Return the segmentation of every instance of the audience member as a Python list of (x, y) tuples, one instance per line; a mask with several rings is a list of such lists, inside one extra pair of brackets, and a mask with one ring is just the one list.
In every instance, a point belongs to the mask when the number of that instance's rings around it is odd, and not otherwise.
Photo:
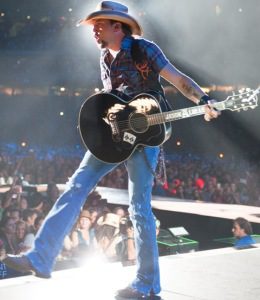
[(99, 214), (98, 210), (92, 207), (89, 208), (89, 209), (91, 224), (92, 222), (92, 224), (93, 229), (96, 225), (99, 215)]
[(20, 211), (21, 213), (22, 214), (24, 210), (28, 209), (28, 201), (26, 197), (22, 195), (20, 199), (20, 201), (17, 207)]
[(27, 234), (27, 224), (22, 220), (20, 220), (16, 222), (16, 227), (14, 243), (15, 243), (15, 249), (16, 254), (19, 254), (27, 251), (29, 248), (25, 246), (24, 241)]
[(122, 264), (124, 266), (132, 265), (136, 263), (136, 253), (134, 236), (134, 232), (133, 225), (128, 215), (127, 217), (125, 217), (121, 218), (120, 223), (120, 234), (122, 239), (121, 240), (116, 246), (116, 250), (117, 258)]
[(19, 204), (21, 195), (22, 193), (22, 186), (20, 185), (15, 185), (10, 187), (9, 191), (6, 192), (3, 198), (2, 203), (2, 207), (5, 208), (15, 207)]
[(15, 220), (9, 217), (5, 217), (1, 222), (0, 231), (0, 240), (4, 243), (4, 247), (7, 253), (15, 254), (16, 253), (15, 240), (15, 235), (16, 227)]
[(27, 209), (23, 211), (23, 220), (26, 222), (28, 230), (28, 233), (35, 233), (35, 221), (38, 215), (37, 211), (32, 209)]
[(80, 215), (74, 230), (72, 231), (71, 236), (71, 246), (74, 256), (79, 257), (83, 257), (87, 255), (90, 250), (91, 244), (93, 241), (94, 235), (92, 230), (91, 232), (91, 227), (92, 225), (89, 211), (85, 210), (83, 210)]
[(116, 261), (118, 260), (116, 250), (116, 246), (122, 239), (121, 235), (119, 230), (120, 218), (119, 216), (113, 213), (107, 213), (100, 217), (97, 222), (96, 237), (97, 245), (97, 249), (99, 249), (102, 254), (110, 261)]
[[(7, 252), (6, 251), (4, 241), (0, 239), (0, 261), (2, 261), (5, 257)], [(0, 278), (1, 280), (1, 276)]]
[(23, 242), (24, 249), (28, 250), (32, 248), (34, 242), (35, 236), (37, 232), (40, 228), (40, 227), (43, 222), (45, 218), (43, 215), (38, 215), (40, 216), (37, 216), (34, 222), (34, 231), (28, 232), (28, 229)]
[(255, 241), (251, 236), (253, 232), (252, 231), (252, 227), (249, 221), (241, 217), (237, 217), (233, 222), (233, 226), (232, 230), (233, 234), (236, 239), (236, 241), (234, 245), (234, 247), (238, 249), (247, 248), (251, 247), (254, 243), (255, 245)]
[(16, 223), (21, 219), (21, 211), (17, 208), (13, 208), (9, 210), (9, 217), (13, 219)]
[(60, 194), (59, 188), (58, 187), (56, 183), (52, 182), (51, 182), (47, 184), (46, 196), (45, 207), (44, 209), (46, 213), (50, 210), (58, 198)]
[(112, 212), (117, 215), (119, 215), (120, 219), (124, 218), (126, 216), (126, 212), (125, 211), (121, 206), (118, 206), (114, 208)]

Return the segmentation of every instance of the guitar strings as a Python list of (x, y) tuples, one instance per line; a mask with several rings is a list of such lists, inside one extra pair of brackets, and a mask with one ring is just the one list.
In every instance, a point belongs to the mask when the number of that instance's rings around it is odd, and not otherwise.
[[(144, 124), (144, 117), (138, 117), (133, 120), (122, 120), (117, 122), (119, 129), (124, 130), (130, 129), (130, 125), (131, 123), (138, 126), (138, 125), (140, 126)], [(146, 118), (148, 126), (152, 126), (154, 125), (163, 123), (165, 121), (163, 121), (161, 116), (150, 115), (148, 115), (154, 119), (155, 120), (152, 120), (150, 117), (150, 121), (149, 123), (149, 118)], [(156, 124), (151, 124), (151, 120), (152, 121), (156, 120)]]
[[(150, 118), (150, 121), (154, 121), (151, 119), (157, 120), (155, 121), (162, 123), (160, 122), (164, 122), (162, 115), (163, 114), (155, 114), (153, 115), (148, 115), (147, 118), (142, 117), (138, 117), (134, 119), (133, 119), (130, 121), (134, 123), (138, 123), (140, 124), (144, 119), (149, 121)], [(122, 120), (117, 122), (119, 126), (120, 125), (124, 124), (129, 124), (130, 122), (129, 118), (128, 120)]]

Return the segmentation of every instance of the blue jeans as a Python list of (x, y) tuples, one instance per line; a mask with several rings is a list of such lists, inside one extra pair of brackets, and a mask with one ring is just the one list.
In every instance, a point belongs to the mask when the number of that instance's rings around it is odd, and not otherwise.
[[(151, 194), (153, 182), (153, 175), (144, 158), (144, 151), (151, 167), (156, 168), (159, 147), (146, 147), (141, 150), (136, 150), (126, 162), (129, 179), (129, 211), (134, 227), (137, 256), (137, 275), (131, 286), (142, 292), (147, 294), (152, 290), (156, 293), (160, 293), (160, 285), (157, 242), (156, 237), (155, 222), (151, 206)], [(51, 273), (56, 257), (62, 249), (64, 238), (70, 231), (77, 219), (90, 191), (94, 188), (99, 180), (105, 175), (117, 166), (117, 164), (109, 164), (99, 161), (88, 151), (85, 155), (79, 167), (68, 182), (66, 190), (59, 198), (46, 218), (35, 239), (34, 247), (26, 255), (32, 265), (38, 272), (48, 277)]]

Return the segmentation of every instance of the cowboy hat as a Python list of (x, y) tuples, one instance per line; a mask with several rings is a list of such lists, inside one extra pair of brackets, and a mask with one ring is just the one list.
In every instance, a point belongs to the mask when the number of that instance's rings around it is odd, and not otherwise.
[(105, 225), (109, 225), (116, 228), (119, 228), (120, 218), (119, 216), (113, 213), (107, 213), (106, 215), (102, 216), (98, 219), (97, 224), (100, 226)]
[(110, 1), (101, 1), (96, 8), (97, 10), (87, 16), (84, 20), (80, 20), (77, 25), (79, 26), (82, 25), (88, 25), (93, 24), (94, 21), (98, 19), (108, 19), (118, 21), (128, 25), (131, 29), (133, 35), (137, 35), (141, 36), (143, 32), (141, 27), (139, 23), (133, 17), (128, 14), (128, 7), (118, 2)]

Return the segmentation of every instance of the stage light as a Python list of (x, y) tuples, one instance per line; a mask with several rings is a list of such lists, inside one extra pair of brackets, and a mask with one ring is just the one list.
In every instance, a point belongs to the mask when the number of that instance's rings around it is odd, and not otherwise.
[(1, 12), (1, 17), (4, 17), (5, 15), (5, 13)]
[(210, 91), (210, 87), (202, 87), (202, 89), (205, 93), (209, 93)]
[(21, 142), (21, 147), (26, 147), (27, 145), (27, 143), (25, 142)]
[(60, 116), (64, 116), (64, 112), (61, 111), (59, 114)]
[(64, 87), (60, 87), (60, 90), (61, 92), (65, 92), (66, 88)]
[(31, 16), (28, 15), (26, 18), (29, 20), (31, 19)]
[(218, 155), (220, 159), (223, 159), (224, 157), (224, 153), (219, 153), (219, 155)]
[[(75, 257), (76, 268), (55, 272), (53, 274), (53, 279), (48, 286), (48, 295), (55, 295), (59, 294), (60, 298), (66, 300), (71, 298), (73, 293), (86, 289), (86, 282), (92, 284), (87, 284), (87, 294), (89, 299), (115, 299), (115, 291), (126, 286), (129, 282), (129, 279), (134, 277), (135, 273), (135, 268), (128, 267), (126, 271), (119, 262), (112, 263), (108, 262), (100, 252), (100, 256), (87, 254), (85, 258), (79, 258)], [(46, 298), (38, 296), (38, 300), (42, 300)], [(102, 288), (99, 286), (102, 282)], [(112, 285), (114, 289), (110, 289)], [(30, 294), (33, 291), (33, 290), (30, 290)], [(53, 285), (51, 282), (55, 282)]]
[(146, 12), (145, 11), (141, 11), (138, 13), (139, 17), (142, 17), (146, 15)]
[(71, 12), (72, 12), (72, 8), (69, 8), (68, 11)]
[(181, 141), (178, 140), (176, 143), (177, 146), (181, 146)]
[(221, 7), (218, 5), (216, 5), (215, 10), (217, 16), (221, 14)]

